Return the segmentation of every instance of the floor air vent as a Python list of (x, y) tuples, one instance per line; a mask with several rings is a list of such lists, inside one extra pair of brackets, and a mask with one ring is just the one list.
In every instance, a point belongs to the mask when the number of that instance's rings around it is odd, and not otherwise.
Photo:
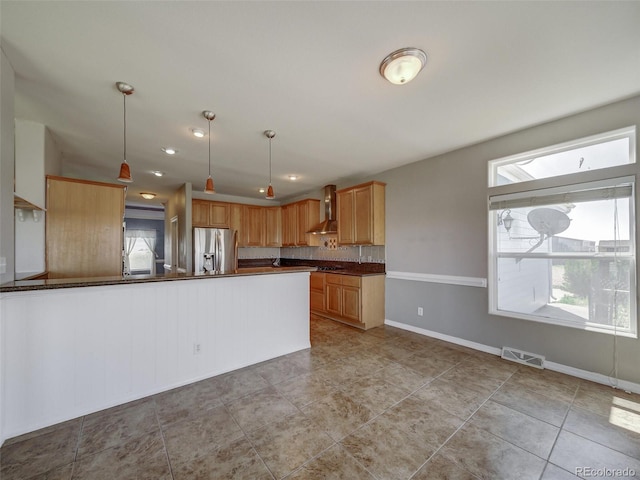
[(536, 368), (543, 369), (545, 357), (538, 355), (522, 351), (508, 347), (503, 347), (501, 357), (504, 359), (531, 366)]

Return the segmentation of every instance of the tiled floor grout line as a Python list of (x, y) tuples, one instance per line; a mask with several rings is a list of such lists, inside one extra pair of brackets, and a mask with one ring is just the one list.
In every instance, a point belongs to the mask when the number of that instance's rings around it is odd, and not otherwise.
[(155, 398), (153, 398), (154, 410), (155, 415), (163, 445), (164, 450), (167, 463), (169, 467), (169, 472), (172, 480), (174, 479), (173, 468), (169, 454), (169, 450), (168, 450), (162, 425), (159, 418), (157, 404)]
[[(432, 454), (409, 478), (410, 479), (412, 478), (443, 448), (450, 439), (454, 436), (466, 425), (470, 422), (473, 417), (491, 398), (495, 394), (517, 371), (517, 370), (507, 377), (489, 396), (482, 402), (454, 432), (450, 435), (447, 438)], [(473, 472), (469, 472), (467, 469), (460, 465), (459, 466), (472, 475), (477, 477)]]
[(546, 460), (546, 464), (539, 478), (542, 479), (547, 468), (550, 462), (550, 458), (554, 450), (560, 435), (564, 429), (564, 425), (568, 417), (580, 389), (581, 385), (579, 383), (573, 395), (573, 397), (566, 412), (557, 434), (555, 438)]

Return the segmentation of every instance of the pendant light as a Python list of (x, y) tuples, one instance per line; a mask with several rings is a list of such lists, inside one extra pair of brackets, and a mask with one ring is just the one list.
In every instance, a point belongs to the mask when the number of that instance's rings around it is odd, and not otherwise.
[(205, 186), (204, 193), (209, 194), (214, 194), (215, 192), (214, 186), (211, 174), (211, 121), (214, 120), (216, 115), (211, 111), (202, 111), (204, 118), (208, 120), (208, 124), (209, 138), (208, 137), (209, 145), (209, 153), (208, 157), (209, 165), (209, 174)]
[(263, 133), (269, 140), (269, 184), (265, 198), (268, 199), (274, 199), (275, 197), (274, 191), (272, 185), (272, 147), (271, 143), (276, 134), (276, 132), (272, 130), (267, 130)]
[(117, 82), (116, 86), (123, 95), (123, 116), (124, 120), (123, 125), (123, 161), (120, 168), (120, 172), (117, 180), (124, 183), (131, 183), (132, 179), (130, 169), (126, 157), (126, 97), (134, 93), (134, 87), (124, 82)]

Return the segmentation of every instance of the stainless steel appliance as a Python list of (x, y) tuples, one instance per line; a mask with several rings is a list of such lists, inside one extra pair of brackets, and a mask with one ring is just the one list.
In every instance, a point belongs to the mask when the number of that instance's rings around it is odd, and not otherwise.
[(195, 273), (206, 273), (217, 274), (232, 273), (236, 271), (237, 267), (237, 233), (235, 230), (210, 228), (194, 228), (193, 233), (193, 251), (194, 259), (193, 264)]

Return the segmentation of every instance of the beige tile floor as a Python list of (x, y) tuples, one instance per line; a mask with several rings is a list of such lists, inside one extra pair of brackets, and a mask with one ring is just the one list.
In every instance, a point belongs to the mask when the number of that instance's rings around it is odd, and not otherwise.
[(587, 479), (598, 473), (638, 478), (640, 474), (640, 397), (553, 372), (521, 366), (488, 355), (390, 327), (377, 328), (365, 333), (334, 322), (313, 318), (311, 323), (313, 348), (90, 415), (7, 441), (0, 451), (0, 476), (1, 480), (200, 479), (414, 479), (572, 479), (579, 472)]

